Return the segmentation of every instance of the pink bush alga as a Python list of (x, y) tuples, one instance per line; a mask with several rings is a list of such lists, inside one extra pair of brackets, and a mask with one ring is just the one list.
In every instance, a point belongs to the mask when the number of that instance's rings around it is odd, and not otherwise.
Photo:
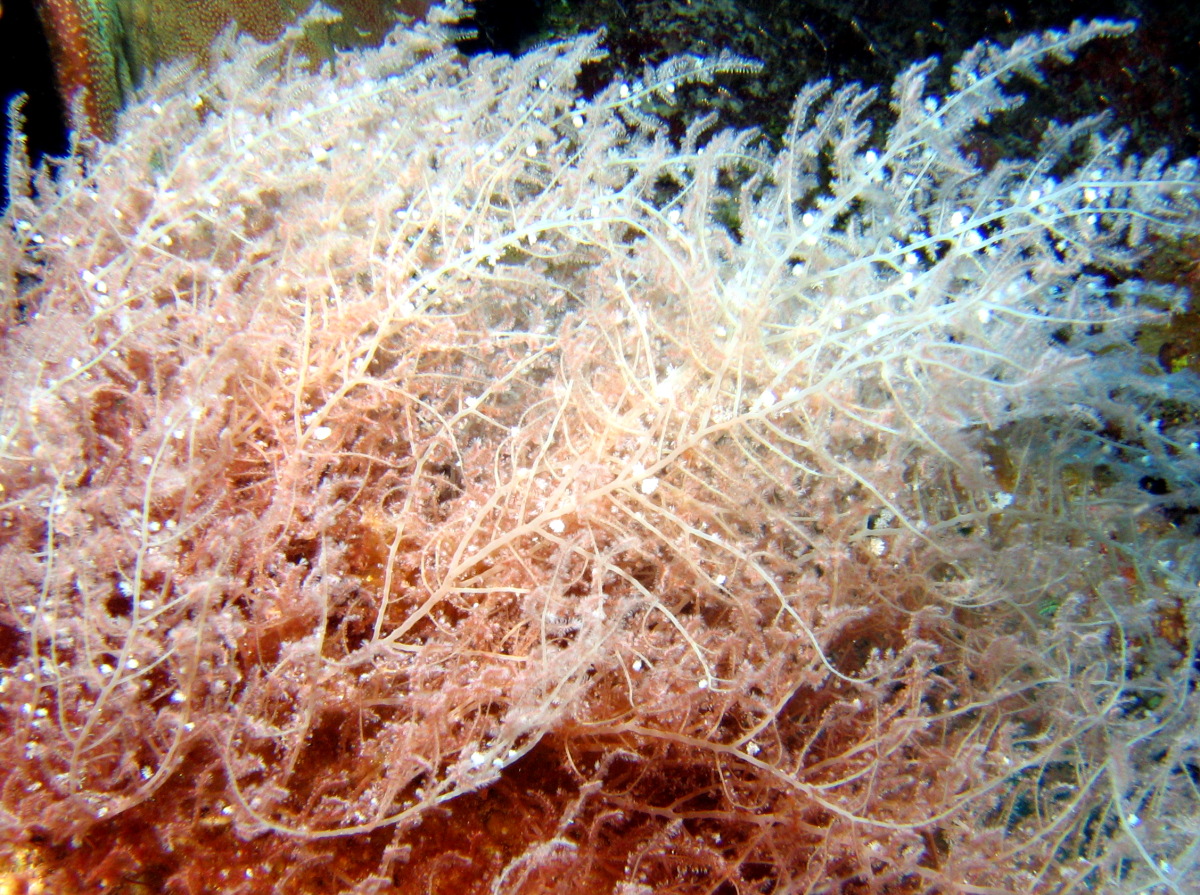
[(970, 131), (1018, 102), (1005, 83), (1123, 28), (1101, 23), (972, 50), (956, 68), (949, 96), (928, 96), (925, 63), (900, 76), (886, 129), (866, 119), (871, 92), (819, 83), (800, 94), (782, 152), (702, 122), (673, 144), (652, 111), (688, 82), (754, 69), (746, 59), (681, 59), (582, 101), (572, 87), (597, 38), (541, 47), (520, 58), (459, 59), (438, 16), (313, 76), (280, 45), (225, 41), (208, 73), (172, 70), (121, 118), (119, 142), (84, 146), (48, 171), (30, 172), (17, 145), (0, 243), (0, 593), (0, 854), (32, 864), (56, 893), (129, 885), (174, 892), (1188, 892), (1200, 885), (1196, 669), (1197, 384), (1183, 375), (1154, 375), (1131, 341), (1175, 296), (1129, 279), (1153, 238), (1181, 239), (1200, 230), (1195, 163), (1127, 159), (1096, 121), (1050, 128), (1037, 157), (977, 168), (960, 150)]

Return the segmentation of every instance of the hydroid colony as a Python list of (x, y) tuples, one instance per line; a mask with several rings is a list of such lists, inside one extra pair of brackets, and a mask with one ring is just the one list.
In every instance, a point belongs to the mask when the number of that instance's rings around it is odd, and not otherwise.
[(11, 861), (31, 861), (59, 892), (135, 883), (171, 891), (820, 892), (1185, 892), (1197, 887), (1196, 623), (1197, 385), (1184, 375), (1158, 375), (1131, 345), (1140, 327), (1177, 299), (1129, 277), (1155, 240), (1183, 241), (1199, 229), (1195, 163), (1128, 158), (1096, 119), (1049, 129), (1036, 157), (980, 167), (962, 149), (972, 131), (1016, 105), (1013, 79), (1126, 29), (1103, 22), (970, 51), (942, 97), (924, 87), (932, 62), (909, 69), (893, 87), (891, 121), (868, 121), (873, 92), (818, 83), (800, 93), (782, 152), (702, 118), (672, 142), (655, 114), (684, 84), (754, 70), (747, 60), (682, 58), (584, 101), (572, 90), (579, 67), (599, 54), (598, 37), (542, 47), (520, 58), (461, 59), (448, 47), (454, 8), (316, 76), (290, 53), (295, 34), (273, 47), (226, 41), (206, 75), (176, 70), (123, 116), (119, 143), (81, 147), (48, 176), (13, 155), (4, 232), (0, 496), (1, 827)]

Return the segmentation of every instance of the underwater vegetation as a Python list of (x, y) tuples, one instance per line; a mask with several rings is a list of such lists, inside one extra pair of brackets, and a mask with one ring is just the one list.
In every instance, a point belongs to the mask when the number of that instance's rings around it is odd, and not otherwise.
[(969, 50), (938, 94), (927, 87), (932, 59), (897, 78), (883, 119), (876, 90), (816, 82), (798, 94), (780, 150), (703, 114), (672, 135), (663, 114), (691, 86), (758, 72), (748, 58), (680, 56), (581, 98), (576, 76), (603, 53), (597, 35), (541, 46), (516, 59), (455, 53), (455, 4), (318, 74), (296, 50), (303, 25), (267, 46), (225, 35), (204, 70), (172, 66), (122, 115), (115, 143), (78, 138), (70, 155), (35, 170), (23, 155), (16, 104), (0, 265), (0, 846), (10, 879), (55, 892), (950, 893), (1188, 893), (1200, 887), (1200, 695), (1196, 694), (1200, 385), (1185, 364), (1166, 371), (1136, 341), (1184, 306), (1184, 294), (1137, 278), (1147, 260), (1200, 235), (1197, 163), (1131, 155), (1102, 118), (1049, 125), (1032, 157), (982, 159), (969, 149), (978, 127), (1002, 121), (1046, 62), (1066, 65), (1087, 42), (1121, 40), (1129, 26), (1099, 21)]

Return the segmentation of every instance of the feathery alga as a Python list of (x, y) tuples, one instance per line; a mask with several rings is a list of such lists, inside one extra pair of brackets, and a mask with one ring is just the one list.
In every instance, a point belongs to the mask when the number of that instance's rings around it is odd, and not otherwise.
[(1195, 162), (1127, 158), (1099, 120), (1050, 127), (1036, 157), (977, 167), (962, 148), (973, 129), (1016, 105), (1011, 79), (1127, 29), (1103, 22), (972, 49), (954, 70), (948, 96), (928, 95), (926, 62), (898, 78), (886, 128), (868, 120), (874, 92), (816, 83), (800, 94), (781, 152), (703, 118), (672, 143), (655, 112), (691, 83), (755, 71), (748, 59), (683, 57), (582, 100), (573, 85), (600, 38), (543, 46), (522, 57), (461, 59), (450, 48), (452, 7), (317, 76), (290, 50), (300, 31), (269, 47), (227, 38), (206, 74), (175, 68), (123, 115), (116, 144), (83, 144), (48, 170), (32, 173), (15, 144), (3, 233), (0, 453), (0, 842), (60, 892), (136, 884), (174, 892), (1185, 892), (1197, 887), (1196, 523), (1200, 392), (1189, 374), (1158, 374), (1132, 344), (1143, 323), (1172, 311), (1178, 296), (1133, 278), (1153, 244), (1200, 232)]

